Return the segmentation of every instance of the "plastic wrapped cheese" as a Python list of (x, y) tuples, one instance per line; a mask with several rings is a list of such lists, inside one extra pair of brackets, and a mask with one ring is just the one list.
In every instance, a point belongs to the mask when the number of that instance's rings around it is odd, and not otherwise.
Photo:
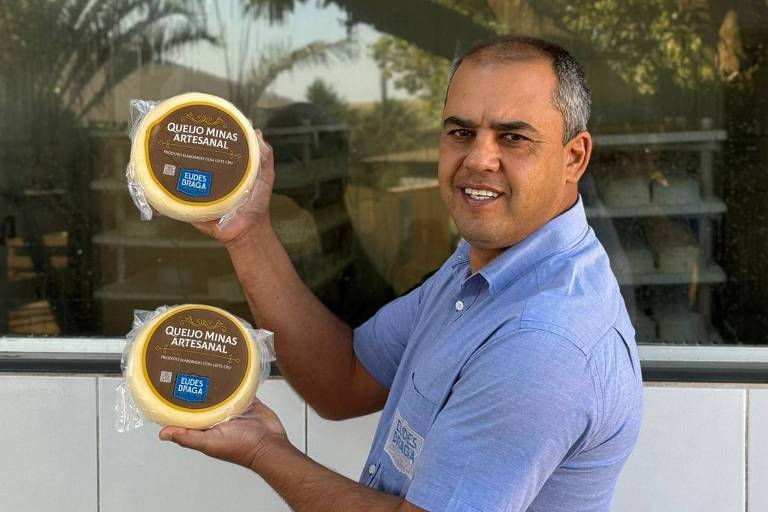
[(118, 389), (118, 431), (126, 431), (141, 425), (146, 417), (158, 424), (204, 429), (229, 419), (245, 410), (252, 400), (260, 384), (269, 375), (270, 363), (274, 359), (272, 347), (272, 332), (254, 329), (242, 320), (219, 308), (196, 304), (160, 308), (153, 312), (137, 312), (133, 330), (129, 333), (123, 359), (124, 381)]
[(650, 190), (647, 179), (642, 176), (618, 176), (607, 179), (602, 185), (601, 190), (601, 197), (606, 206), (616, 207), (645, 206), (651, 204), (650, 195)]
[(686, 221), (661, 218), (646, 220), (645, 227), (646, 236), (651, 247), (658, 257), (658, 267), (660, 271), (668, 273), (691, 273), (702, 266), (701, 249), (692, 230)]
[(698, 179), (693, 176), (685, 174), (668, 174), (663, 181), (653, 181), (652, 188), (653, 202), (660, 205), (677, 205), (692, 204), (701, 201), (700, 185)]
[(219, 219), (237, 209), (247, 198), (259, 170), (260, 156), (258, 140), (250, 122), (234, 105), (216, 96), (198, 93), (186, 93), (158, 102), (132, 100), (133, 128), (131, 132), (132, 144), (130, 161), (126, 173), (130, 192), (144, 220), (150, 220), (154, 211), (179, 220), (191, 222)]

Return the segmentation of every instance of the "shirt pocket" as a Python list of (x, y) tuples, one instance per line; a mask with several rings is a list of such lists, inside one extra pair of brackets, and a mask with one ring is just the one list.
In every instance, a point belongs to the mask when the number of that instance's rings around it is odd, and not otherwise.
[(397, 407), (401, 414), (409, 423), (412, 428), (423, 436), (426, 436), (434, 421), (436, 414), (437, 404), (424, 393), (419, 388), (416, 383), (417, 379), (416, 372), (412, 370), (409, 381)]
[(414, 384), (412, 373), (404, 391), (392, 416), (384, 446), (382, 461), (376, 476), (378, 480), (375, 487), (387, 493), (404, 496), (414, 475), (414, 468), (423, 448), (425, 440), (435, 418), (437, 406), (418, 391)]

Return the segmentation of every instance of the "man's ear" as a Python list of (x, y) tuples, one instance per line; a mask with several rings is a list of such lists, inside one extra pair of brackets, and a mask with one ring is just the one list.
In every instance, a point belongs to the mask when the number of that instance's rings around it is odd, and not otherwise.
[(579, 133), (568, 142), (565, 147), (564, 158), (564, 162), (566, 182), (571, 183), (577, 183), (587, 168), (590, 159), (592, 148), (592, 138), (588, 131), (584, 131)]

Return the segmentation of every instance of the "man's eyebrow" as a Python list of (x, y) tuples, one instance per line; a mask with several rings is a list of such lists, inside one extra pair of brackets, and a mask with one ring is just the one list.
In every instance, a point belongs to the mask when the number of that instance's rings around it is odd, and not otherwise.
[(540, 135), (539, 131), (530, 124), (524, 121), (511, 121), (507, 122), (495, 122), (491, 124), (491, 128), (496, 131), (522, 131), (531, 132), (537, 135)]
[[(527, 122), (517, 120), (519, 121), (499, 121), (491, 123), (491, 128), (495, 131), (501, 132), (512, 131), (524, 131), (539, 135), (541, 134), (537, 129)], [(475, 129), (479, 126), (476, 122), (455, 116), (448, 116), (443, 122), (443, 128), (453, 125), (462, 128)]]
[(478, 124), (472, 121), (455, 116), (448, 116), (443, 122), (443, 129), (450, 125), (454, 125), (463, 128), (477, 128)]

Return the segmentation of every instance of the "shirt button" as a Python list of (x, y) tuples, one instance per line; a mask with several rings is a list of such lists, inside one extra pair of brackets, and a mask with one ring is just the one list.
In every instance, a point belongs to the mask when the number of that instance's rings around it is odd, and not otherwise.
[(455, 306), (456, 310), (460, 311), (463, 310), (464, 306), (464, 305), (463, 301), (459, 300), (455, 303)]
[(373, 475), (376, 471), (376, 466), (375, 464), (371, 464), (368, 468), (368, 473), (369, 475)]

